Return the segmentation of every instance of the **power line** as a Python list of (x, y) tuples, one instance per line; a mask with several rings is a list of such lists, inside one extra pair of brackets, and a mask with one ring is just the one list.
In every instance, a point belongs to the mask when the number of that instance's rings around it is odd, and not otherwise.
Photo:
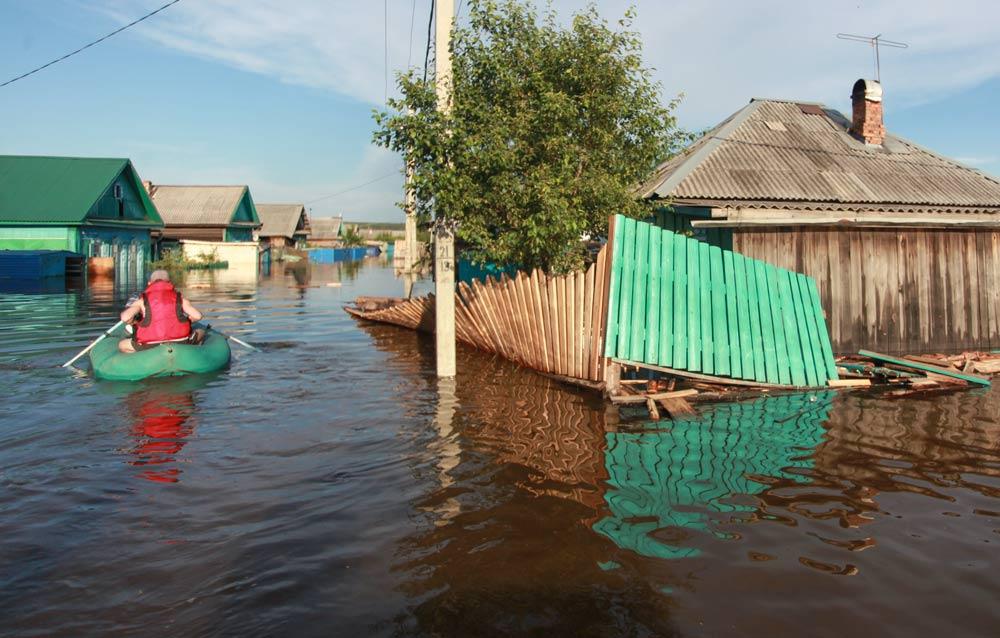
[(151, 12), (94, 41), (93, 41), (78, 49), (51, 61), (43, 65), (0, 84), (0, 88), (27, 77), (57, 63), (67, 59), (143, 21), (175, 4), (181, 0), (171, 0), (171, 1)]
[(412, 0), (410, 32), (409, 36), (407, 66), (407, 72), (410, 68), (412, 63), (412, 48), (415, 19), (416, 5), (416, 0)]
[(459, 0), (457, 9), (455, 13), (455, 20), (457, 21), (460, 16), (462, 8), (463, 2), (463, 0)]
[(387, 104), (388, 100), (389, 74), (388, 49), (388, 0), (384, 0), (384, 104)]
[(398, 170), (384, 175), (363, 183), (332, 194), (328, 195), (306, 202), (306, 205), (312, 204), (317, 202), (335, 197), (361, 188), (399, 174)]
[(425, 53), (423, 80), (426, 84), (432, 38), (431, 40), (434, 17), (435, 0), (430, 0), (431, 5), (427, 33), (427, 41)]

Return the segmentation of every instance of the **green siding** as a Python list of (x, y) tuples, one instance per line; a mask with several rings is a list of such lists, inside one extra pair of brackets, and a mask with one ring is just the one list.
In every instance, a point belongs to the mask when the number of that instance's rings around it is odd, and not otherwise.
[(75, 253), (79, 250), (77, 229), (73, 227), (61, 226), (36, 226), (32, 227), (8, 226), (0, 226), (0, 250), (67, 250)]
[(608, 320), (605, 356), (619, 360), (773, 384), (814, 387), (837, 377), (827, 331), (815, 291), (815, 282), (808, 277), (641, 222), (617, 216), (614, 221)]
[(710, 209), (698, 207), (684, 207), (680, 206), (675, 209), (667, 208), (661, 208), (648, 220), (660, 228), (684, 235), (720, 248), (724, 250), (733, 250), (732, 230), (725, 228), (714, 228), (706, 229), (693, 227), (690, 222), (709, 217)]
[(257, 225), (261, 223), (248, 189), (244, 193), (231, 219), (231, 222), (242, 222), (251, 223)]
[[(87, 221), (91, 223), (98, 223), (105, 220), (143, 221), (146, 216), (146, 211), (140, 194), (130, 178), (124, 172), (119, 174), (89, 210), (87, 216)], [(114, 186), (120, 187), (123, 196), (119, 206), (119, 200), (114, 197)]]
[(228, 227), (225, 231), (225, 242), (246, 242), (253, 241), (252, 229), (243, 227)]

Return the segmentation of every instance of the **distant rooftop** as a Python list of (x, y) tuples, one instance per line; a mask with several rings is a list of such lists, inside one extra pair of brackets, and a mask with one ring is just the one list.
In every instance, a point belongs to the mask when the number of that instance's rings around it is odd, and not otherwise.
[[(305, 214), (304, 204), (267, 204), (257, 203), (256, 207), (262, 226), (258, 233), (262, 237), (285, 237), (292, 239), (296, 233), (300, 220)], [(307, 229), (299, 232), (302, 233), (307, 232)], [(308, 219), (305, 227), (308, 229)]]
[(193, 226), (202, 225), (225, 226), (231, 224), (241, 202), (248, 191), (247, 185), (163, 185), (153, 184), (151, 196), (165, 223), (172, 226)]

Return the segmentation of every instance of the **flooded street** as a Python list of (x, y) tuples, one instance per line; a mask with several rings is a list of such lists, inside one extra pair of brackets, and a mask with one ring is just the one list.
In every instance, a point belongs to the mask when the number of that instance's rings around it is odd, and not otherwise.
[(691, 636), (995, 635), (1000, 613), (993, 599), (1000, 583), (1000, 392), (975, 390), (894, 400), (864, 393), (811, 393), (697, 407), (698, 417), (678, 422), (620, 422), (596, 397), (460, 345), (456, 381), (435, 379), (433, 339), (394, 327), (359, 323), (341, 309), (357, 295), (399, 295), (403, 286), (384, 261), (277, 269), (257, 280), (241, 280), (224, 271), (192, 275), (182, 289), (215, 327), (262, 347), (258, 354), (235, 347), (232, 367), (214, 376), (116, 384), (58, 367), (110, 324), (134, 290), (106, 285), (75, 292), (0, 292), (0, 634), (13, 637), (44, 636), (668, 635)]

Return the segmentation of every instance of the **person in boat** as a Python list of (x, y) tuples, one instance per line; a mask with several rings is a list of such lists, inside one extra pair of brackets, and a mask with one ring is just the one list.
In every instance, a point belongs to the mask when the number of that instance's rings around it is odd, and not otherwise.
[(179, 342), (202, 343), (206, 331), (200, 329), (194, 330), (191, 323), (202, 319), (202, 313), (196, 308), (174, 287), (166, 270), (155, 270), (150, 276), (149, 283), (142, 295), (122, 312), (120, 317), (123, 322), (131, 327), (131, 337), (121, 340), (118, 345), (121, 352), (130, 353), (145, 349), (164, 342)]

